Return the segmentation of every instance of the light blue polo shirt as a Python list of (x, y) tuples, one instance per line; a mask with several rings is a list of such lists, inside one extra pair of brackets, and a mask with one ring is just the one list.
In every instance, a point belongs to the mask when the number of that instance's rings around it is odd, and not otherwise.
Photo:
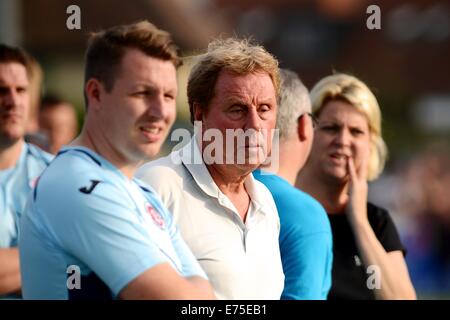
[[(21, 223), (22, 230), (19, 242), (24, 299), (73, 299), (77, 298), (98, 299), (115, 298), (128, 283), (148, 269), (158, 264), (167, 262), (182, 276), (200, 276), (206, 279), (205, 274), (181, 237), (169, 214), (152, 188), (137, 179), (130, 180), (116, 167), (96, 153), (86, 147), (65, 147), (58, 155), (41, 177), (29, 201)], [(80, 288), (69, 286), (68, 281), (74, 274), (74, 266), (81, 271), (81, 279)]]
[(276, 204), (280, 220), (280, 250), (285, 280), (285, 284), (281, 299), (286, 300), (322, 300), (326, 299), (331, 286), (331, 277), (333, 256), (332, 247), (332, 235), (330, 223), (327, 214), (319, 202), (309, 195), (294, 187), (286, 180), (277, 175), (259, 170), (255, 170), (253, 174), (255, 178), (264, 184), (271, 192)]
[(31, 144), (23, 143), (23, 147), (19, 159), (14, 167), (4, 170), (0, 170), (0, 248), (5, 248), (16, 247), (18, 242), (19, 228), (19, 221), (24, 209), (28, 195), (32, 189), (34, 184), (38, 177), (51, 161), (53, 156), (43, 151), (37, 147)]

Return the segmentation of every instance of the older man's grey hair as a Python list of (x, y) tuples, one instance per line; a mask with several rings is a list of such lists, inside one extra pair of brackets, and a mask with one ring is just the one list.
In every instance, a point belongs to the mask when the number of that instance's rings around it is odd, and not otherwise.
[(276, 126), (279, 130), (279, 136), (280, 140), (287, 139), (296, 133), (299, 115), (311, 112), (311, 103), (308, 90), (303, 84), (296, 72), (286, 69), (280, 69), (281, 84), (280, 87), (280, 94), (278, 104), (277, 122)]

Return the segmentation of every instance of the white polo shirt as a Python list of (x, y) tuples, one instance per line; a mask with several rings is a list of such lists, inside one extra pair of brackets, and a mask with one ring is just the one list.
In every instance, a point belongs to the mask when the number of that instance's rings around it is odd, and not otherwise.
[(245, 224), (232, 203), (220, 190), (213, 180), (201, 158), (201, 154), (194, 137), (186, 146), (166, 157), (147, 163), (138, 170), (136, 176), (152, 186), (161, 197), (164, 204), (173, 215), (175, 223), (179, 226), (182, 236), (207, 274), (218, 299), (280, 299), (284, 284), (284, 278), (279, 249), (279, 219), (275, 203), (269, 190), (250, 174), (244, 183), (251, 200)]

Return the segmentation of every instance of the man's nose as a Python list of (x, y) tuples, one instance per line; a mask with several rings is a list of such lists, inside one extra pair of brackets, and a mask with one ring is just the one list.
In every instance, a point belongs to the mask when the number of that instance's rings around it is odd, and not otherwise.
[(6, 107), (11, 108), (15, 107), (18, 103), (19, 99), (18, 100), (19, 97), (16, 91), (11, 89), (8, 90), (2, 94), (1, 99), (3, 101), (2, 105)]
[(262, 128), (261, 124), (261, 120), (257, 111), (252, 109), (248, 112), (247, 116), (245, 129), (252, 129), (258, 131)]
[(152, 117), (157, 119), (161, 119), (165, 117), (166, 112), (168, 112), (168, 107), (163, 94), (159, 94), (154, 96), (153, 99), (149, 100), (148, 105), (148, 114)]

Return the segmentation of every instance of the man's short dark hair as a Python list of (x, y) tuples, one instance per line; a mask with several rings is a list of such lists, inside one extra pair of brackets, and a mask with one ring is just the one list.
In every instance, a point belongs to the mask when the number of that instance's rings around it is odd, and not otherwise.
[(40, 112), (48, 110), (55, 109), (56, 106), (67, 103), (66, 101), (65, 101), (59, 96), (53, 93), (47, 93), (42, 99), (40, 105)]
[(28, 77), (30, 77), (31, 72), (30, 69), (30, 62), (29, 57), (25, 51), (19, 48), (10, 46), (4, 44), (0, 44), (0, 63), (10, 63), (15, 62), (21, 64), (26, 68)]
[[(112, 89), (120, 67), (121, 60), (127, 49), (132, 48), (138, 49), (150, 56), (164, 60), (171, 61), (176, 68), (182, 63), (178, 55), (178, 49), (174, 43), (170, 34), (163, 30), (159, 29), (154, 25), (146, 20), (132, 24), (116, 26), (106, 30), (91, 34), (88, 45), (85, 57), (85, 85), (92, 78), (99, 80), (105, 87), (108, 92)], [(87, 100), (85, 95), (85, 101), (87, 107)]]

